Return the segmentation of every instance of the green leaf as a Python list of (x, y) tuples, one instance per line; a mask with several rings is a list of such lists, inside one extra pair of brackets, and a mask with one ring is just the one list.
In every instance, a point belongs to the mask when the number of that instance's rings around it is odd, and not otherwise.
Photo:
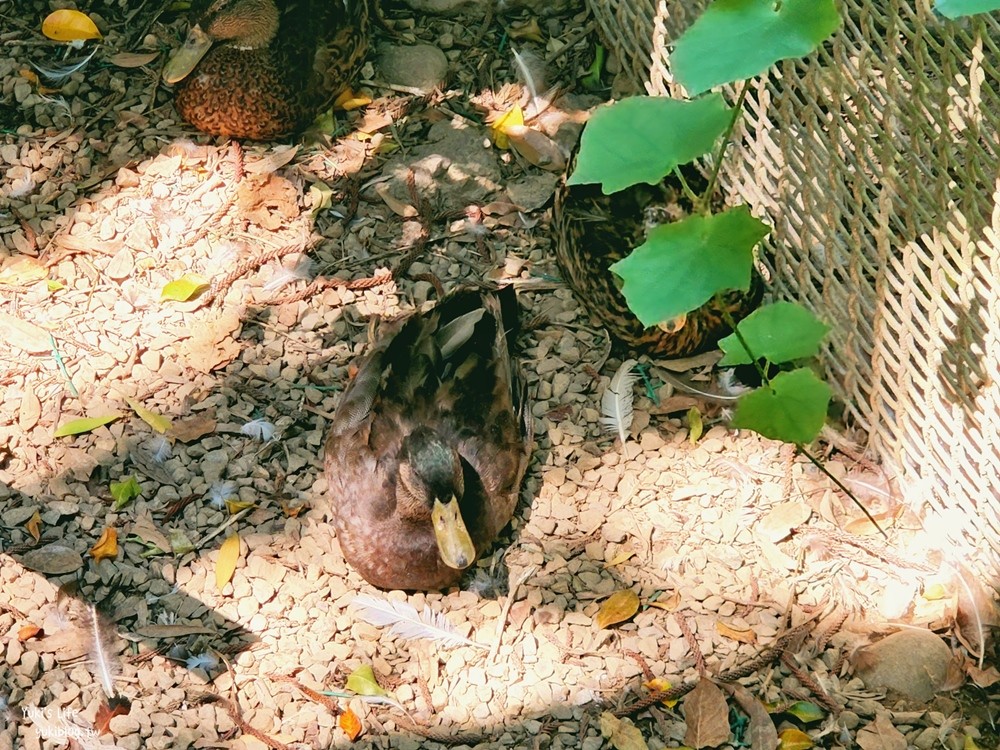
[(189, 273), (178, 279), (168, 282), (163, 288), (161, 292), (161, 300), (186, 301), (208, 288), (210, 284), (209, 280), (197, 274)]
[[(758, 309), (739, 324), (738, 328), (755, 358), (764, 358), (776, 364), (816, 355), (819, 350), (819, 344), (830, 328), (804, 307), (790, 302), (778, 302)], [(752, 359), (735, 334), (731, 334), (719, 342), (719, 347), (726, 353), (719, 366), (729, 366), (752, 363)]]
[(582, 135), (575, 169), (566, 182), (570, 185), (601, 183), (604, 194), (610, 194), (639, 183), (655, 184), (675, 168), (709, 152), (731, 121), (732, 113), (720, 95), (714, 94), (692, 101), (676, 100), (668, 98), (643, 96), (627, 98), (597, 109), (591, 117)]
[(934, 9), (946, 17), (952, 19), (975, 14), (994, 11), (1000, 9), (1000, 0), (937, 0)]
[(819, 721), (825, 718), (825, 714), (821, 708), (814, 704), (804, 701), (797, 701), (783, 710), (783, 712), (791, 715), (804, 723), (811, 723)]
[(753, 77), (763, 72), (779, 60), (804, 57), (815, 49), (841, 25), (841, 19), (834, 0), (784, 0), (780, 3), (770, 0), (716, 0), (677, 41), (671, 57), (671, 70), (691, 95), (695, 96), (717, 85)]
[(141, 493), (141, 487), (133, 476), (131, 476), (120, 482), (114, 482), (110, 483), (110, 492), (115, 501), (113, 506), (115, 511), (119, 511), (126, 506)]
[(624, 281), (622, 291), (630, 308), (645, 326), (653, 326), (698, 308), (717, 292), (732, 289), (748, 290), (749, 286), (754, 246), (771, 231), (764, 223), (752, 216), (746, 206), (738, 206), (723, 213), (709, 216), (691, 216), (681, 221), (656, 227), (650, 232), (646, 241), (625, 258), (610, 267)]
[(99, 427), (107, 424), (118, 419), (122, 416), (120, 413), (114, 413), (100, 417), (76, 419), (64, 424), (55, 431), (54, 437), (60, 437), (85, 433), (89, 432)]
[(782, 372), (772, 379), (770, 387), (763, 386), (739, 398), (732, 423), (733, 427), (750, 429), (768, 438), (798, 444), (808, 443), (815, 439), (824, 424), (831, 395), (831, 388), (806, 367), (789, 372)]
[(366, 696), (378, 696), (387, 697), (391, 695), (378, 684), (370, 665), (362, 665), (352, 672), (348, 678), (345, 687), (349, 690), (359, 695)]
[(586, 90), (591, 91), (598, 89), (601, 84), (601, 74), (604, 66), (606, 55), (606, 51), (603, 45), (597, 44), (595, 50), (594, 61), (588, 69), (586, 74), (580, 78), (581, 84)]

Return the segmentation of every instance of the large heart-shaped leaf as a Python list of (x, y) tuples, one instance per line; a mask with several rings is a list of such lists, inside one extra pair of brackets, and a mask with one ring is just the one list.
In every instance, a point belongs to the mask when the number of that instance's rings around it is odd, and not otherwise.
[(570, 185), (600, 183), (605, 194), (610, 194), (639, 183), (655, 184), (675, 168), (709, 152), (731, 121), (732, 112), (718, 94), (691, 101), (645, 96), (627, 98), (597, 109), (591, 117), (583, 133), (575, 169), (567, 181)]
[(692, 216), (681, 221), (656, 227), (650, 232), (646, 241), (625, 258), (610, 267), (624, 281), (622, 291), (630, 308), (645, 326), (653, 326), (699, 307), (719, 291), (731, 289), (747, 290), (749, 286), (754, 246), (770, 232), (767, 226), (752, 216), (746, 206), (739, 206), (722, 213), (709, 216)]
[(740, 397), (732, 423), (733, 427), (750, 429), (768, 438), (799, 444), (809, 443), (817, 437), (824, 424), (831, 395), (831, 388), (807, 368), (781, 373), (772, 379), (770, 387), (764, 386)]
[(934, 9), (946, 17), (951, 18), (956, 18), (964, 16), (993, 11), (1000, 9), (1000, 1), (996, 0), (937, 0)]
[[(778, 302), (758, 309), (739, 324), (738, 329), (755, 357), (764, 358), (776, 364), (813, 356), (818, 353), (820, 342), (830, 328), (807, 309), (792, 302)], [(726, 353), (719, 365), (728, 366), (750, 363), (751, 358), (734, 333), (719, 341), (719, 347)]]
[(708, 90), (714, 86), (753, 77), (763, 72), (779, 60), (804, 57), (815, 49), (840, 26), (841, 20), (834, 0), (783, 0), (779, 4), (773, 0), (716, 0), (678, 40), (671, 56), (671, 70), (692, 96)]

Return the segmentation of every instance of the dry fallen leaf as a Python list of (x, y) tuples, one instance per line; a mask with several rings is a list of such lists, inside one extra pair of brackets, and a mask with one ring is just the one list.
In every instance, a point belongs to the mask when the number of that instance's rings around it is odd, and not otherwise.
[(363, 728), (360, 720), (355, 713), (348, 708), (341, 713), (338, 720), (338, 724), (352, 742), (361, 734)]
[(715, 747), (728, 741), (730, 734), (727, 703), (724, 695), (719, 687), (709, 679), (703, 677), (696, 686), (685, 698), (683, 708), (687, 729), (684, 738), (684, 743), (697, 750), (708, 747)]
[(621, 623), (633, 617), (639, 609), (640, 603), (638, 595), (633, 590), (622, 590), (611, 595), (601, 606), (594, 619), (596, 625), (601, 628), (607, 628), (613, 625)]
[(41, 520), (39, 512), (36, 510), (30, 519), (24, 525), (36, 543), (40, 540), (41, 534)]
[(18, 412), (18, 425), (22, 430), (27, 431), (31, 429), (38, 423), (41, 413), (41, 405), (30, 383), (26, 388), (22, 396)]
[(120, 52), (109, 57), (108, 61), (115, 66), (125, 68), (139, 68), (152, 62), (161, 54), (157, 51), (152, 52), (137, 53), (129, 52)]
[(560, 145), (542, 132), (526, 126), (506, 127), (504, 133), (511, 147), (521, 156), (533, 165), (549, 171), (558, 172), (564, 171), (566, 167), (566, 157)]
[(216, 564), (216, 581), (218, 590), (222, 590), (231, 580), (236, 568), (240, 554), (240, 538), (238, 534), (233, 534), (226, 539), (221, 546)]
[(106, 703), (102, 703), (98, 709), (94, 721), (94, 726), (98, 733), (102, 735), (110, 733), (109, 723), (114, 717), (128, 714), (131, 706), (129, 700), (123, 697), (117, 696)]
[(648, 601), (648, 606), (668, 611), (673, 611), (677, 609), (680, 604), (681, 598), (680, 590), (674, 590), (669, 595), (654, 601)]
[(215, 418), (209, 416), (197, 415), (173, 421), (168, 431), (169, 436), (187, 444), (215, 431), (218, 423)]
[(887, 712), (883, 711), (878, 713), (876, 719), (860, 730), (856, 736), (856, 743), (863, 750), (907, 750), (907, 739), (893, 724)]
[(24, 642), (34, 637), (42, 632), (42, 628), (32, 624), (23, 625), (18, 631), (17, 636), (19, 642)]
[(736, 628), (722, 621), (716, 621), (716, 627), (718, 632), (723, 636), (734, 640), (740, 643), (751, 644), (756, 643), (756, 633), (750, 628)]
[(117, 538), (117, 532), (114, 528), (106, 527), (103, 532), (97, 543), (88, 551), (95, 562), (99, 562), (103, 559), (115, 559), (118, 553)]
[(600, 718), (600, 724), (602, 736), (608, 739), (611, 746), (618, 750), (647, 750), (648, 747), (639, 729), (627, 718), (621, 719), (608, 712), (603, 712)]
[(750, 719), (749, 733), (750, 747), (754, 750), (772, 750), (778, 746), (779, 739), (776, 727), (765, 705), (752, 694), (748, 689), (737, 683), (726, 684), (727, 690), (731, 693), (743, 711)]
[(51, 337), (48, 331), (23, 319), (4, 313), (0, 313), (0, 340), (29, 354), (36, 354), (49, 353), (52, 349)]
[(41, 548), (29, 551), (22, 556), (20, 562), (28, 569), (48, 575), (61, 575), (79, 570), (83, 563), (83, 557), (73, 549), (62, 544), (52, 543)]
[(807, 521), (812, 511), (804, 502), (792, 501), (776, 505), (762, 518), (755, 524), (755, 531), (763, 537), (773, 543), (777, 543), (788, 537), (795, 528)]

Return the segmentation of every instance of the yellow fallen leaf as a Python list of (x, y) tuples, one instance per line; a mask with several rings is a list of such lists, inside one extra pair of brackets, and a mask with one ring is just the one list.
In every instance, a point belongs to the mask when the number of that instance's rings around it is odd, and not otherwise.
[(208, 288), (211, 282), (198, 274), (189, 273), (178, 279), (168, 282), (163, 288), (161, 292), (161, 300), (186, 301)]
[(360, 720), (355, 713), (348, 708), (341, 713), (338, 719), (338, 724), (352, 742), (359, 736), (363, 728)]
[(104, 529), (101, 536), (98, 541), (88, 552), (95, 561), (99, 562), (103, 559), (115, 559), (118, 553), (117, 538), (117, 531), (109, 527)]
[(613, 594), (603, 603), (595, 617), (595, 624), (602, 629), (626, 621), (635, 615), (639, 608), (640, 603), (638, 595), (633, 590), (622, 590)]
[(516, 40), (527, 39), (542, 44), (545, 42), (543, 34), (536, 17), (532, 17), (531, 19), (523, 24), (512, 26), (509, 30), (510, 38)]
[[(643, 686), (652, 692), (665, 692), (669, 690), (673, 687), (671, 683), (661, 678), (654, 678), (643, 683)], [(664, 699), (659, 700), (663, 705), (671, 709), (678, 704), (679, 699)]]
[(254, 507), (256, 503), (253, 501), (243, 501), (235, 498), (225, 499), (225, 503), (230, 514), (233, 515), (247, 508)]
[(125, 400), (141, 419), (157, 432), (164, 433), (171, 428), (171, 422), (168, 418), (147, 409), (133, 399), (127, 398)]
[(26, 528), (36, 543), (40, 540), (41, 535), (40, 531), (41, 525), (41, 519), (38, 511), (36, 510), (30, 519), (25, 524)]
[(371, 98), (362, 94), (355, 94), (351, 88), (346, 88), (336, 99), (333, 105), (335, 109), (349, 111), (360, 108), (373, 102)]
[[(17, 256), (4, 260), (0, 265), (0, 285), (21, 285), (37, 281), (46, 278), (48, 274), (48, 270), (42, 262), (30, 256)], [(38, 83), (36, 78), (34, 82)]]
[(716, 621), (716, 627), (718, 632), (723, 636), (744, 644), (751, 644), (756, 642), (756, 634), (751, 628), (741, 629), (733, 627), (722, 621)]
[(940, 583), (932, 583), (926, 586), (922, 594), (923, 598), (929, 601), (944, 599), (950, 595), (945, 586)]
[(235, 571), (240, 554), (240, 539), (238, 534), (233, 534), (226, 539), (221, 545), (216, 565), (216, 579), (217, 587), (220, 591), (230, 582)]
[(505, 150), (511, 147), (507, 132), (509, 128), (513, 127), (524, 126), (524, 121), (523, 112), (519, 105), (515, 105), (512, 109), (500, 115), (491, 125), (491, 138), (497, 147)]
[(122, 416), (119, 412), (100, 417), (88, 418), (81, 418), (65, 423), (54, 432), (54, 437), (61, 437), (86, 433), (118, 419)]
[(605, 568), (609, 568), (624, 563), (636, 554), (635, 549), (627, 548), (618, 553), (618, 554), (605, 564)]
[(91, 18), (80, 11), (64, 9), (51, 12), (44, 20), (42, 26), (42, 32), (46, 37), (56, 41), (69, 42), (81, 40), (100, 39), (102, 35)]
[(692, 445), (696, 444), (703, 434), (703, 423), (700, 411), (696, 406), (692, 406), (687, 413), (689, 428), (689, 443)]
[(815, 745), (813, 740), (805, 733), (795, 728), (787, 728), (779, 733), (779, 750), (807, 750)]

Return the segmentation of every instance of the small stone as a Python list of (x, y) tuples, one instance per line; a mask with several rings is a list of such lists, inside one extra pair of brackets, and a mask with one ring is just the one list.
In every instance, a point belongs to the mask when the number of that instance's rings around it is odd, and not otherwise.
[(429, 93), (443, 85), (448, 71), (448, 60), (444, 53), (437, 47), (428, 44), (406, 45), (382, 45), (379, 55), (379, 66), (385, 79), (391, 84), (417, 89), (425, 93)]

